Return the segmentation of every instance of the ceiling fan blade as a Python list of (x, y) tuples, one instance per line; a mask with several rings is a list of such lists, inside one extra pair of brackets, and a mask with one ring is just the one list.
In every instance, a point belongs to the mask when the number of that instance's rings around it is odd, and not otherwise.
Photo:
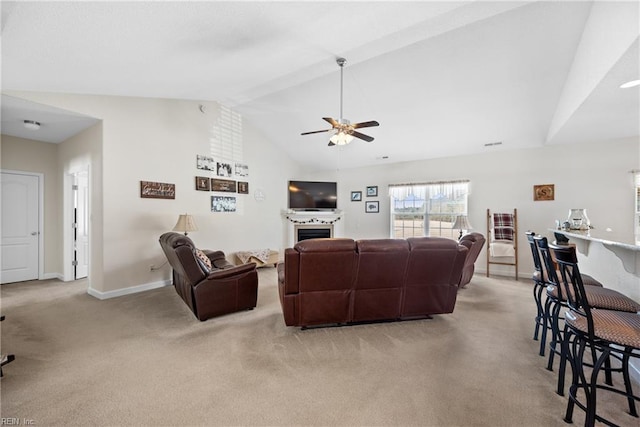
[(351, 126), (355, 129), (369, 127), (379, 126), (379, 123), (376, 121), (368, 121), (366, 122), (357, 123), (352, 125)]
[(374, 139), (374, 138), (356, 131), (354, 131), (350, 134), (354, 137), (364, 140), (368, 142), (372, 142)]
[(327, 130), (323, 130), (313, 131), (301, 133), (301, 135), (306, 135), (320, 133), (327, 132), (333, 129), (325, 129)]
[(331, 124), (334, 128), (338, 126), (339, 124), (335, 119), (331, 118), (326, 118), (326, 117), (322, 119), (324, 120)]

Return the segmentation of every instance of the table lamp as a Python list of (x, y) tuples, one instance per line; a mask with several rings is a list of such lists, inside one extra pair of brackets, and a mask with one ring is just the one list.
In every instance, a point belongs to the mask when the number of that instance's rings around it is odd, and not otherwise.
[(471, 226), (466, 215), (460, 215), (455, 218), (456, 219), (452, 228), (455, 229), (459, 229), (460, 231), (458, 240), (460, 240), (463, 234), (463, 229), (468, 231), (469, 230), (473, 228)]
[(177, 222), (172, 231), (177, 231), (184, 232), (185, 237), (190, 231), (197, 231), (198, 229), (192, 216), (187, 214), (180, 214)]

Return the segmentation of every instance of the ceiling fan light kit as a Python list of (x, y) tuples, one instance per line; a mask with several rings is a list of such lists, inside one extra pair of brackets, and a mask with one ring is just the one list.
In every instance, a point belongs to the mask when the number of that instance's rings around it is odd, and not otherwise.
[(31, 130), (37, 130), (39, 129), (41, 125), (39, 122), (31, 120), (24, 120), (23, 123), (24, 127)]
[(355, 129), (369, 127), (379, 126), (378, 121), (370, 121), (352, 124), (347, 120), (342, 118), (343, 108), (343, 69), (346, 59), (342, 58), (337, 58), (336, 62), (340, 68), (340, 113), (339, 120), (336, 121), (335, 119), (326, 117), (322, 119), (333, 125), (332, 128), (323, 130), (307, 132), (302, 133), (301, 135), (306, 135), (331, 131), (335, 130), (328, 143), (329, 146), (342, 145), (347, 145), (355, 138), (361, 139), (368, 142), (372, 142), (374, 138), (356, 131)]

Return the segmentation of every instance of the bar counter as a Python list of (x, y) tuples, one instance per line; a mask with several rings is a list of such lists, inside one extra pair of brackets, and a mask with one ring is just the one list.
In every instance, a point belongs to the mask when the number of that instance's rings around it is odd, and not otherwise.
[(576, 244), (580, 271), (593, 276), (607, 287), (621, 292), (636, 301), (640, 303), (640, 242), (636, 240), (635, 236), (626, 236), (613, 232), (592, 229), (588, 231), (548, 229), (552, 234), (550, 241), (556, 241), (555, 233), (563, 235), (569, 239), (569, 243)]

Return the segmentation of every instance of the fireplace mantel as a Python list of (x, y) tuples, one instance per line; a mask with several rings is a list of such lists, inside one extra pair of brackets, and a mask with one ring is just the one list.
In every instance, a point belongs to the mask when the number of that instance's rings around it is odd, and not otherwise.
[(293, 247), (297, 240), (297, 227), (311, 228), (315, 226), (317, 228), (327, 228), (331, 230), (331, 237), (343, 237), (344, 233), (344, 212), (340, 210), (326, 211), (307, 211), (283, 210), (282, 215), (287, 224), (287, 235), (288, 247)]

